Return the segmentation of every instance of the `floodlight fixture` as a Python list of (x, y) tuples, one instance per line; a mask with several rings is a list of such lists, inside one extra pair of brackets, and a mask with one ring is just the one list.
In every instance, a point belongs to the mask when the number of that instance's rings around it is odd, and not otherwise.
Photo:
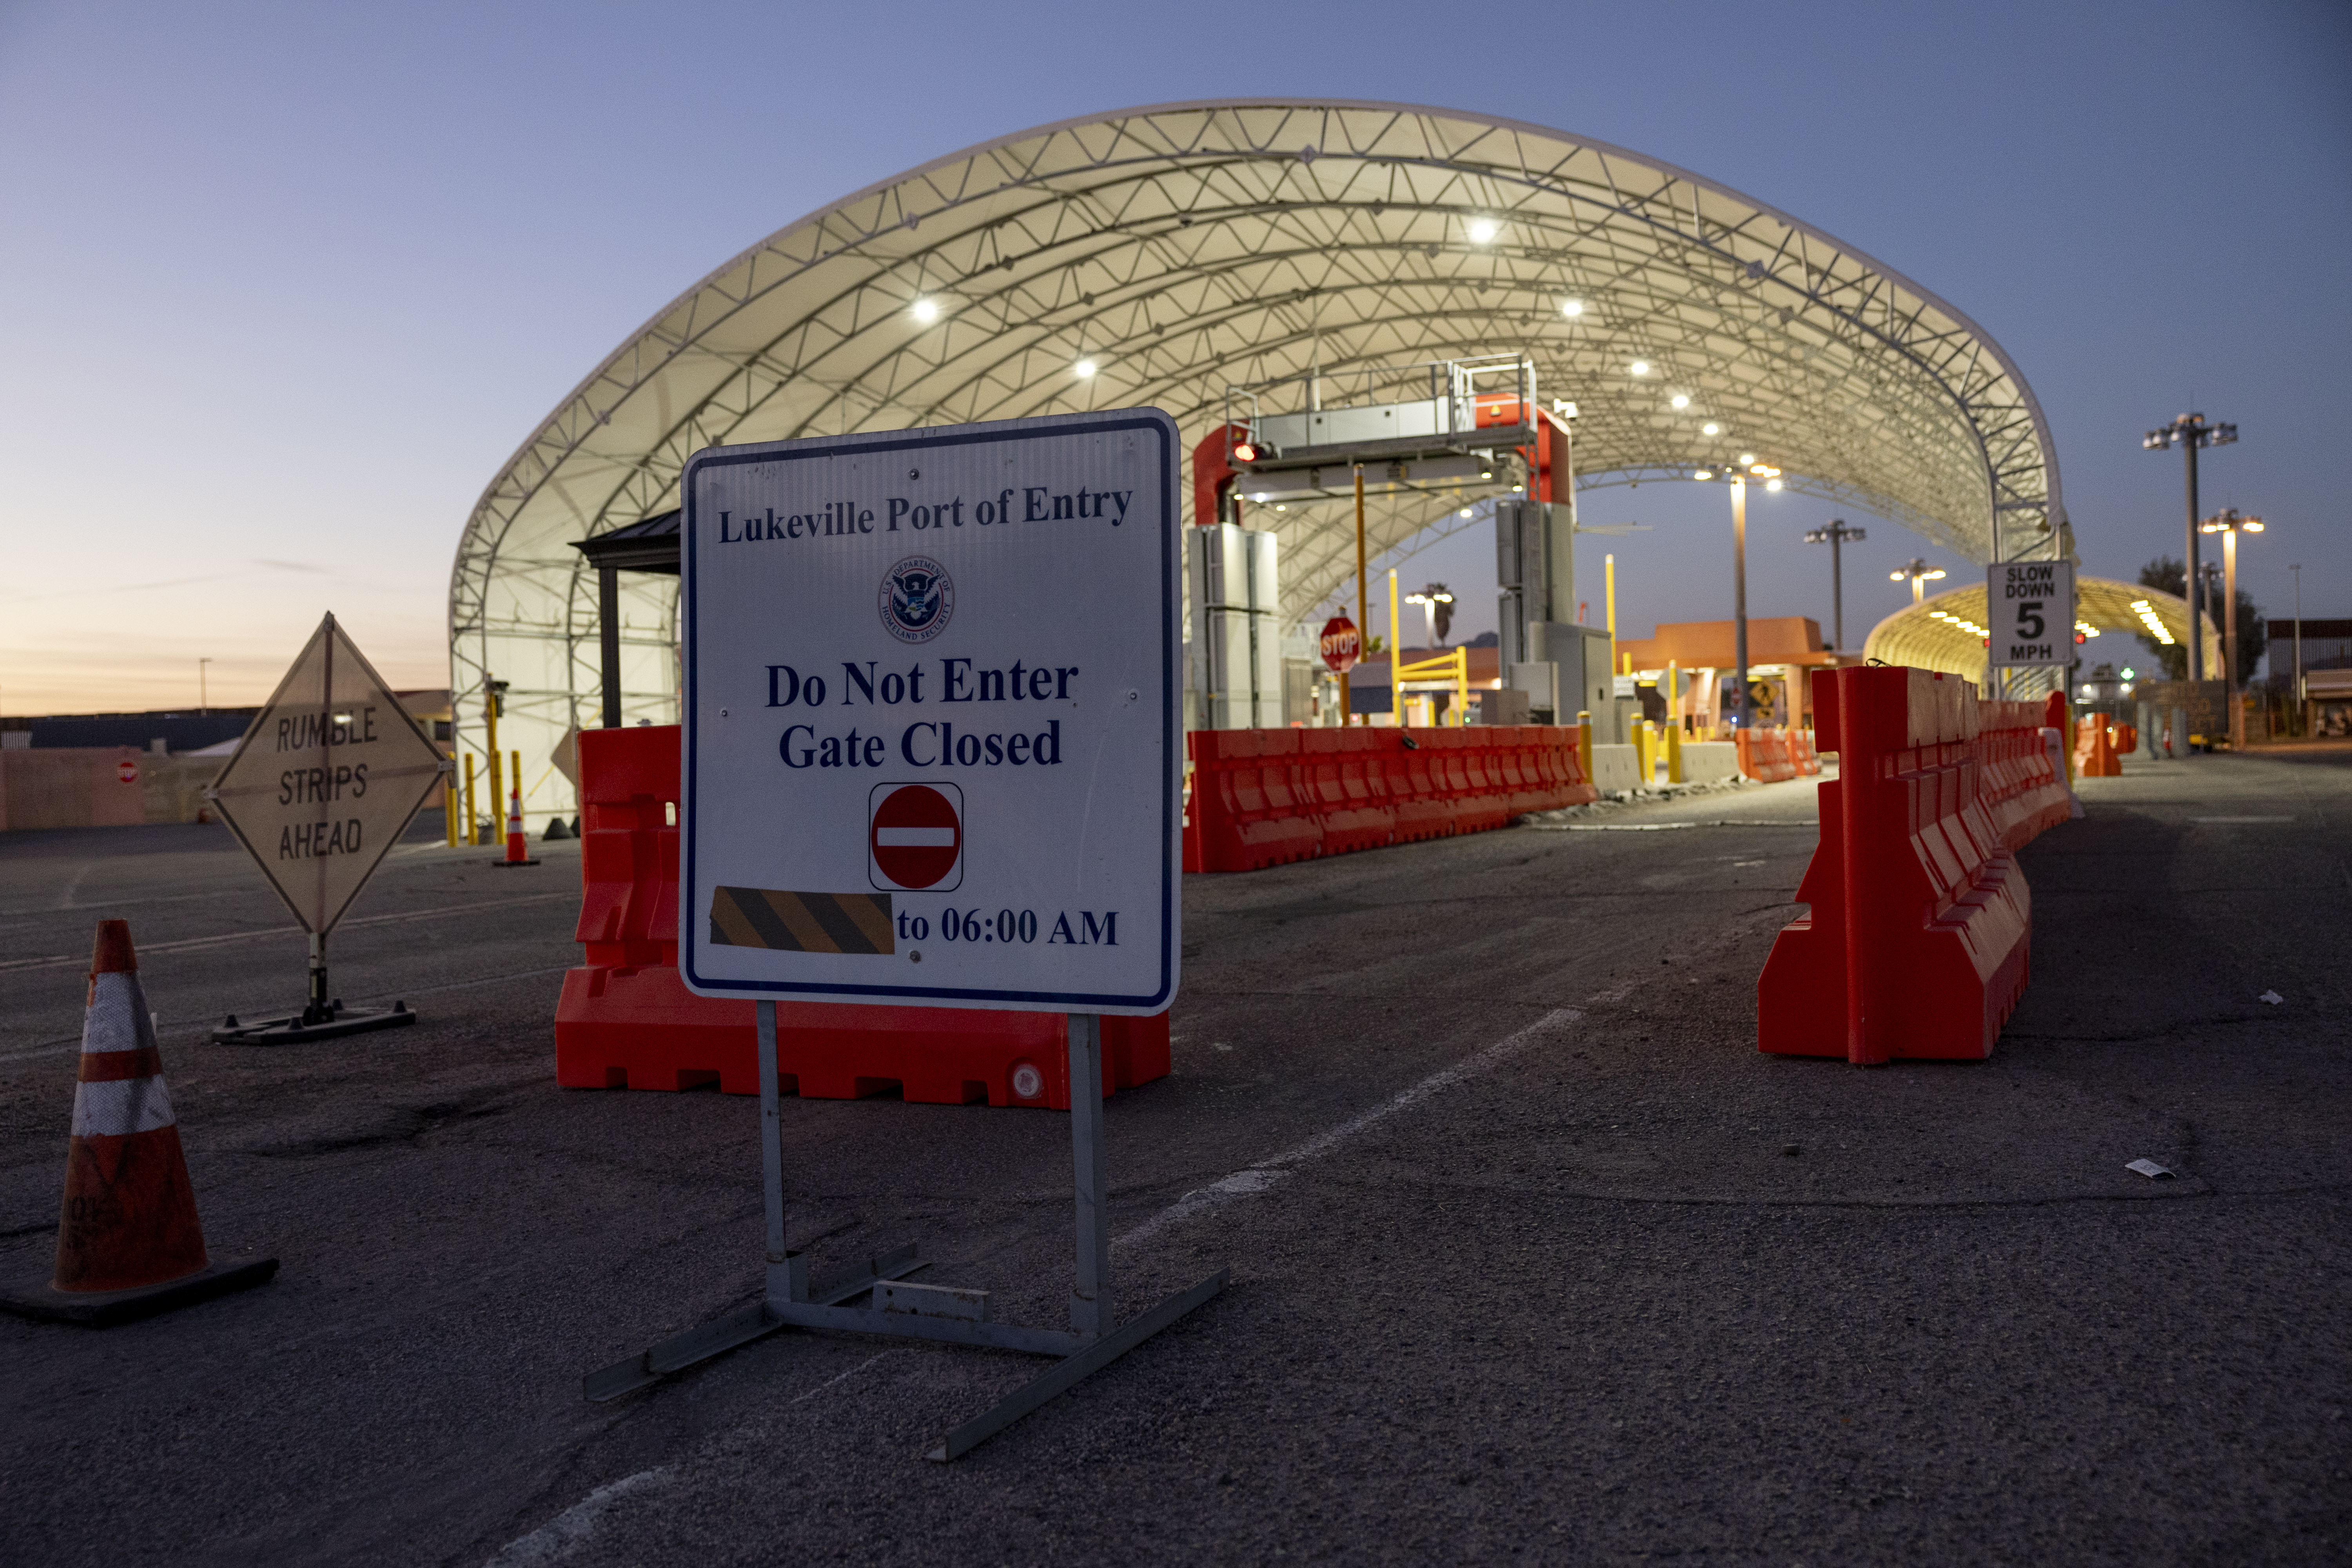
[(1650, 367), (1649, 363), (1641, 359), (1632, 362), (1629, 367), (1630, 374), (1636, 377), (1645, 376), (1649, 373)]
[(1483, 217), (1471, 220), (1468, 226), (1468, 235), (1473, 244), (1485, 245), (1492, 241), (1497, 234), (1499, 226), (1494, 220)]
[(931, 298), (922, 297), (914, 300), (910, 308), (910, 313), (919, 323), (928, 325), (937, 321), (940, 313), (938, 302)]
[(1570, 300), (1562, 302), (1561, 312), (1567, 318), (1575, 318), (1581, 315), (1585, 308), (1582, 301), (1578, 300)]
[(1672, 407), (1678, 410), (1687, 408), (1691, 400), (1687, 395), (1676, 394), (1670, 400)]
[(1720, 426), (1714, 422), (1708, 422), (1702, 426), (1702, 434), (1712, 437), (1720, 434)]
[(1097, 374), (1098, 368), (1097, 362), (1091, 359), (1082, 359), (1074, 366), (1075, 374), (1081, 379), (1090, 379)]

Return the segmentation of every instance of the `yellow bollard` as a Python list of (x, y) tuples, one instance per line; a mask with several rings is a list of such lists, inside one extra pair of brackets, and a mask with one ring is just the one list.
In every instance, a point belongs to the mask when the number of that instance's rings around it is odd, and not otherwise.
[(1680, 784), (1685, 782), (1682, 755), (1682, 729), (1678, 723), (1669, 723), (1665, 732), (1664, 743), (1668, 783)]
[(1653, 724), (1645, 720), (1634, 728), (1633, 738), (1636, 755), (1636, 772), (1643, 787), (1646, 787), (1654, 782), (1654, 754), (1655, 730)]
[(1578, 750), (1581, 770), (1587, 784), (1593, 784), (1593, 745), (1591, 715), (1588, 710), (1580, 710), (1578, 714)]
[(465, 826), (464, 841), (468, 847), (478, 843), (478, 821), (476, 805), (476, 773), (478, 758), (469, 753), (465, 759), (465, 778), (463, 805)]

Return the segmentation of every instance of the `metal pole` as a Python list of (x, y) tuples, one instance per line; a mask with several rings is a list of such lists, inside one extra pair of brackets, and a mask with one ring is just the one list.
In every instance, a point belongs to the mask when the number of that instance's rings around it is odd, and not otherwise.
[(788, 1250), (786, 1238), (776, 1004), (763, 999), (755, 1004), (761, 1110), (761, 1139), (764, 1217), (765, 1292), (770, 1300), (798, 1301), (807, 1300), (806, 1261)]
[(1735, 532), (1735, 633), (1737, 723), (1739, 728), (1748, 728), (1750, 716), (1748, 684), (1748, 637), (1745, 573), (1745, 479), (1736, 476), (1731, 483)]
[(2243, 750), (2242, 708), (2238, 696), (2239, 666), (2235, 604), (2235, 542), (2237, 530), (2232, 521), (2232, 526), (2224, 531), (2224, 668), (2225, 700), (2228, 703), (2228, 730), (2233, 749)]
[(1604, 554), (1605, 593), (1605, 608), (1610, 644), (1610, 661), (1612, 679), (1620, 673), (1617, 643), (1617, 627), (1613, 553)]
[(1843, 652), (1842, 574), (1842, 545), (1844, 533), (1842, 520), (1835, 520), (1829, 531), (1832, 550), (1833, 650)]
[(1402, 700), (1400, 675), (1402, 651), (1400, 626), (1397, 573), (1392, 567), (1388, 574), (1388, 634), (1391, 644), (1389, 667), (1391, 718), (1393, 726), (1403, 728)]
[(324, 952), (326, 933), (312, 931), (309, 937), (310, 947), (308, 967), (308, 997), (302, 1019), (306, 1025), (331, 1021), (331, 1017), (328, 990), (328, 973)]
[(1099, 1015), (1067, 1014), (1068, 1072), (1073, 1143), (1076, 1229), (1076, 1282), (1071, 1301), (1074, 1331), (1087, 1338), (1102, 1338), (1114, 1325), (1110, 1284), (1107, 1165), (1104, 1143), (1103, 1080)]
[[(1354, 468), (1355, 528), (1357, 578), (1357, 621), (1360, 642), (1360, 660), (1369, 656), (1368, 564), (1366, 533), (1364, 481), (1361, 465)], [(1343, 715), (1350, 716), (1348, 694), (1343, 672)]]
[(2304, 689), (2300, 604), (2300, 564), (2290, 566), (2294, 576), (2294, 598), (2295, 616), (2294, 641), (2294, 680), (2292, 691), (2296, 719), (2299, 723), (2303, 718)]
[[(487, 736), (488, 790), (491, 810), (495, 816), (504, 811), (504, 795), (502, 785), (503, 760), (498, 745), (497, 723), (501, 704), (496, 686), (485, 672), (485, 708)], [(493, 839), (500, 836), (494, 832)]]
[(601, 567), (599, 575), (601, 682), (604, 728), (619, 728), (623, 723), (617, 567)]
[(2199, 432), (2193, 427), (2186, 430), (2183, 438), (2186, 469), (2187, 528), (2186, 581), (2191, 613), (2191, 635), (2189, 640), (2187, 674), (2190, 681), (2204, 679), (2201, 641), (2202, 627), (2198, 607), (2203, 592), (2200, 575), (2198, 450)]

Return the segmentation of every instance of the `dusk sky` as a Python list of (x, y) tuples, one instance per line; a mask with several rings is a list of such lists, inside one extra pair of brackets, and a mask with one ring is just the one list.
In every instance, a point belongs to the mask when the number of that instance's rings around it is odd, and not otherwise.
[[(1785, 210), (1899, 269), (1976, 320), (2018, 363), (2050, 417), (2086, 573), (2124, 577), (2183, 541), (2180, 457), (2141, 450), (2142, 432), (2189, 408), (2240, 425), (2242, 443), (2209, 457), (2204, 498), (2269, 520), (2242, 553), (2242, 583), (2270, 614), (2291, 614), (2289, 563), (2302, 563), (2305, 614), (2352, 616), (2352, 541), (2339, 419), (2352, 403), (2352, 8), (2332, 4), (1530, 6), (632, 5), (172, 6), (83, 3), (0, 5), (0, 713), (193, 705), (205, 658), (215, 704), (258, 702), (328, 608), (397, 686), (445, 685), (446, 582), (460, 529), (481, 488), (567, 390), (678, 291), (759, 237), (871, 182), (1025, 126), (1134, 105), (1257, 94), (1402, 100), (1511, 116), (1654, 154)], [(1720, 489), (1661, 484), (1593, 491), (1584, 519), (1652, 525), (1618, 541), (1622, 626), (1729, 614), (1728, 526)], [(1751, 510), (1751, 611), (1829, 618), (1827, 552), (1799, 542), (1832, 509), (1780, 495)], [(1846, 512), (1872, 532), (1849, 556), (1849, 641), (1908, 597), (1886, 573), (1924, 545), (1897, 526)], [(1493, 625), (1491, 554), (1480, 536), (1424, 552), (1403, 570), (1466, 589), (1465, 631)], [(1598, 601), (1599, 541), (1581, 568)]]

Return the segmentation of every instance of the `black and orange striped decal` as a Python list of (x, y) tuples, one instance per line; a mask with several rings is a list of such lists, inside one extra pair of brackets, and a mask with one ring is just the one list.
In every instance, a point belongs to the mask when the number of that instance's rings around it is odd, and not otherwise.
[(710, 940), (714, 944), (820, 953), (889, 955), (895, 953), (891, 896), (884, 893), (836, 893), (775, 890), (719, 886), (714, 889), (710, 912)]

